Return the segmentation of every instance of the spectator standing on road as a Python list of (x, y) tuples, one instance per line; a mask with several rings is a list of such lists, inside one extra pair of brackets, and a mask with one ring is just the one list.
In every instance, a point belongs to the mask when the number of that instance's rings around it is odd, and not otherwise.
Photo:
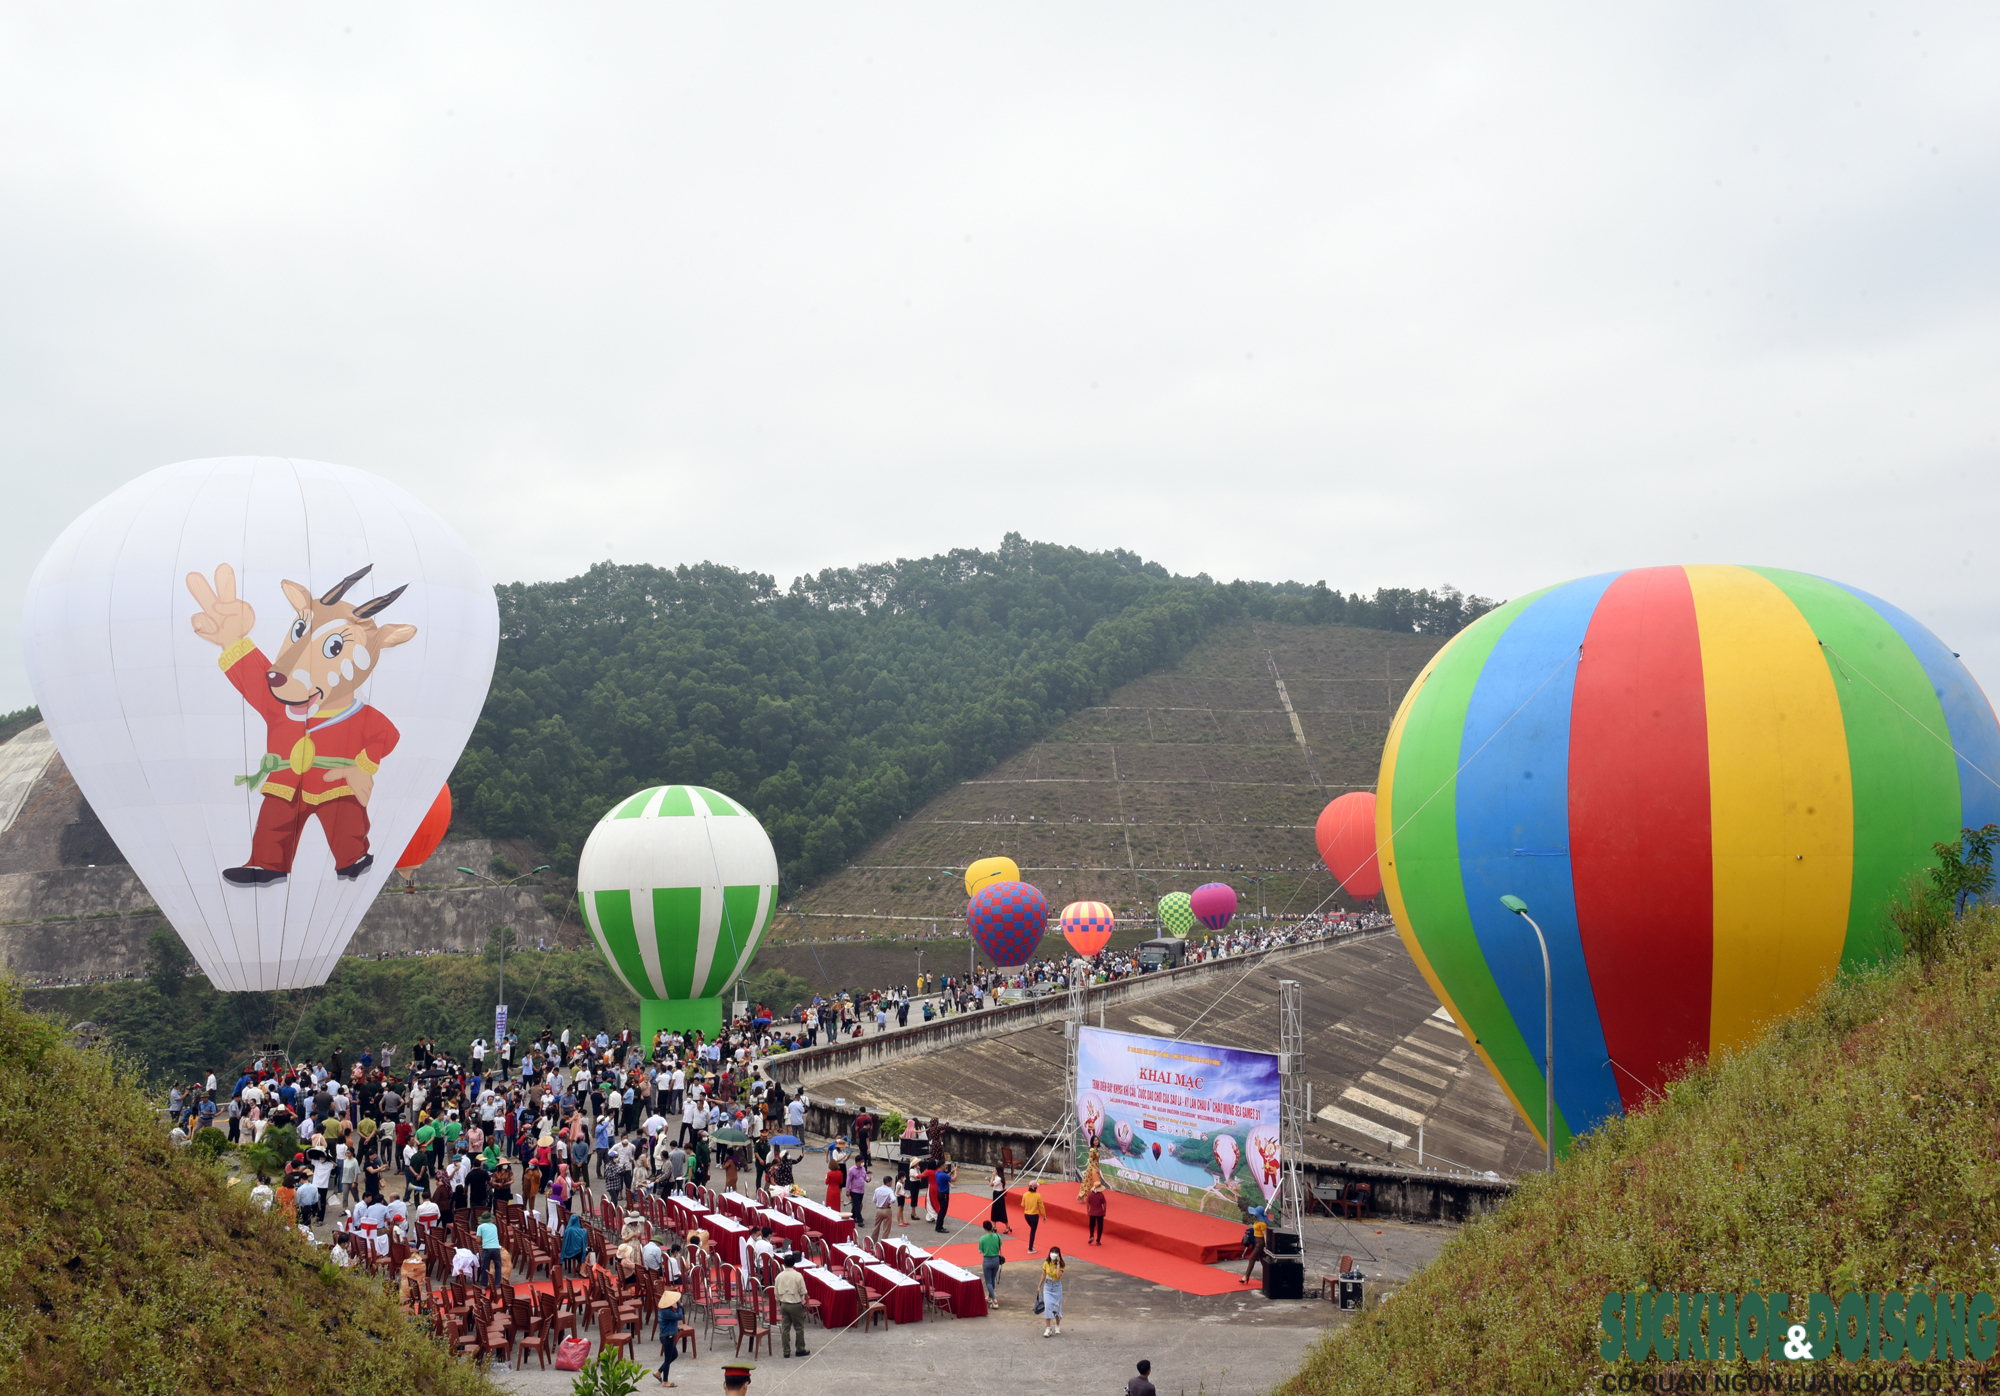
[(860, 1159), (856, 1158), (847, 1168), (845, 1178), (845, 1186), (849, 1197), (853, 1219), (859, 1224), (865, 1220), (863, 1213), (863, 1198), (867, 1188), (868, 1174)]
[(878, 1243), (887, 1240), (898, 1204), (898, 1194), (886, 1179), (877, 1184), (872, 1197), (875, 1213), (870, 1233)]
[[(783, 1260), (783, 1265), (773, 1285), (781, 1316), (782, 1349), (786, 1358), (809, 1356), (805, 1335), (807, 1288), (802, 1275), (796, 1269), (797, 1255), (788, 1253)], [(795, 1354), (793, 1338), (796, 1331), (797, 1343)]]
[(1127, 1396), (1156, 1396), (1156, 1387), (1150, 1380), (1151, 1363), (1143, 1359), (1137, 1362), (1137, 1375), (1128, 1379)]
[(1042, 1267), (1042, 1295), (1045, 1317), (1044, 1337), (1060, 1334), (1063, 1277), (1065, 1264), (1060, 1247), (1051, 1245)]
[(989, 1302), (993, 1307), (998, 1308), (996, 1285), (1003, 1259), (1001, 1254), (1002, 1240), (992, 1221), (988, 1220), (983, 1225), (983, 1233), (978, 1243), (982, 1258), (982, 1275)]

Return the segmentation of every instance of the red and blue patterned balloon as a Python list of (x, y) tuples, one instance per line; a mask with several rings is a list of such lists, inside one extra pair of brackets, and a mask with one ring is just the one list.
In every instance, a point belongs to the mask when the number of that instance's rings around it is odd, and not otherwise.
[(996, 967), (1007, 968), (1023, 965), (1033, 957), (1045, 928), (1048, 914), (1046, 901), (1039, 889), (1020, 881), (1000, 881), (983, 887), (968, 905), (968, 921), (974, 939)]
[(1238, 908), (1237, 894), (1229, 885), (1217, 882), (1201, 885), (1189, 896), (1194, 917), (1211, 931), (1219, 931), (1226, 926)]

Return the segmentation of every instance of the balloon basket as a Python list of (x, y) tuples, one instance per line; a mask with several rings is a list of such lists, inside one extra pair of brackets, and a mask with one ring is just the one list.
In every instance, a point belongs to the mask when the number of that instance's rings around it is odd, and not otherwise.
[(723, 1021), (723, 1006), (720, 997), (688, 1000), (640, 1000), (641, 1016), (640, 1026), (642, 1043), (649, 1044), (659, 1031), (682, 1032), (699, 1030), (710, 1041), (719, 1034)]

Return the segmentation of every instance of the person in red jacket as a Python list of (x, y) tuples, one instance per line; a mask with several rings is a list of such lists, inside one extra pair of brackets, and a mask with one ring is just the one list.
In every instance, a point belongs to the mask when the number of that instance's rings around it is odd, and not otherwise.
[(202, 610), (190, 619), (196, 634), (221, 648), (220, 665), (232, 685), (267, 724), (266, 751), (257, 771), (235, 778), (238, 785), (258, 783), (262, 801), (247, 863), (222, 873), (230, 885), (254, 887), (287, 879), (306, 823), (317, 817), (341, 879), (357, 879), (372, 865), (367, 808), (377, 770), (400, 740), (389, 718), (360, 700), (359, 691), (385, 650), (415, 637), (414, 625), (378, 625), (373, 618), (400, 596), (406, 587), (357, 605), (342, 601), (347, 591), (373, 567), (362, 567), (316, 600), (304, 586), (288, 580), (279, 584), (297, 613), (275, 660), (267, 659), (249, 638), (256, 612), (237, 596), (234, 569), (226, 563), (217, 567), (213, 586), (200, 573), (189, 573), (186, 584)]

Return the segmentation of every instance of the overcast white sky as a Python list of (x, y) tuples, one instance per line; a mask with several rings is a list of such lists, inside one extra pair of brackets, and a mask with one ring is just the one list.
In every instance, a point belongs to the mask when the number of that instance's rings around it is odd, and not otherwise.
[(20, 658), (20, 600), (34, 563), (67, 521), (126, 479), (180, 458), (258, 452), (335, 460), (393, 477), (459, 524), (496, 580), (566, 577), (599, 560), (726, 563), (778, 575), (1028, 536), (1141, 551), (1181, 571), (1373, 587), (1451, 582), (1495, 597), (1617, 566), (1716, 560), (1791, 566), (1859, 584), (1914, 612), (2000, 686), (1994, 523), (2000, 498), (2000, 11), (1989, 5), (1738, 4), (1703, 5), (520, 6), (5, 5), (0, 30), (0, 711), (31, 701)]

